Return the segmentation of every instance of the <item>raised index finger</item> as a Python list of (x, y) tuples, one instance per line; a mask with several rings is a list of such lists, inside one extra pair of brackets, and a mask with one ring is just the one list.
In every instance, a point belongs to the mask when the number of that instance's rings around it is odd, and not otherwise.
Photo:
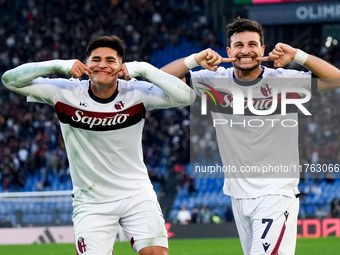
[(124, 65), (120, 65), (117, 69), (112, 72), (111, 76), (115, 76), (117, 74), (122, 70), (123, 66)]
[(256, 60), (259, 61), (272, 61), (274, 60), (270, 58), (272, 57), (266, 56), (262, 56), (264, 57), (257, 57)]
[(93, 72), (92, 68), (91, 70), (87, 65), (84, 65), (84, 69), (87, 71), (92, 74)]
[(237, 60), (237, 58), (222, 58), (222, 61), (220, 62), (225, 62), (225, 63), (229, 62), (233, 62)]

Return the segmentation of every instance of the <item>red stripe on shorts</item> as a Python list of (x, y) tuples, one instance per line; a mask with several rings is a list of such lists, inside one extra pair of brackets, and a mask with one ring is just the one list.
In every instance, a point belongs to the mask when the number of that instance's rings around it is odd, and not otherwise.
[(281, 232), (279, 236), (278, 240), (271, 254), (272, 255), (277, 255), (279, 248), (283, 238), (286, 227), (285, 221), (281, 230)]

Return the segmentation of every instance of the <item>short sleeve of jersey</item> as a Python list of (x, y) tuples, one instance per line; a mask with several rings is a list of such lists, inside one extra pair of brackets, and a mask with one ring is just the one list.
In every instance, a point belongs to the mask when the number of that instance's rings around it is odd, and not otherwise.
[(186, 83), (191, 86), (196, 93), (196, 94), (200, 96), (200, 95), (204, 94), (204, 90), (200, 89), (202, 84), (210, 84), (211, 79), (220, 78), (225, 78), (229, 79), (232, 78), (232, 72), (230, 69), (226, 69), (223, 67), (219, 67), (217, 71), (215, 72), (207, 70), (193, 71), (189, 71), (186, 75)]
[(63, 89), (67, 88), (68, 90), (73, 87), (75, 83), (80, 81), (76, 79), (65, 79), (59, 78), (53, 79), (40, 77), (33, 80), (31, 85), (27, 87), (27, 92), (25, 93), (27, 97), (27, 101), (29, 102), (46, 103), (52, 105), (58, 100), (58, 96)]
[(264, 74), (264, 78), (270, 79), (273, 80), (277, 79), (278, 80), (274, 82), (280, 83), (281, 86), (286, 87), (294, 88), (295, 87), (303, 88), (308, 90), (313, 94), (311, 95), (317, 96), (318, 94), (317, 83), (317, 77), (314, 75), (309, 71), (305, 72), (306, 71), (300, 71), (289, 69), (278, 68), (278, 69), (265, 68)]
[(155, 84), (149, 82), (136, 80), (134, 80), (129, 83), (131, 87), (131, 89), (138, 93), (141, 101), (144, 105), (146, 109), (146, 110), (161, 109), (166, 109), (168, 108), (177, 106), (177, 104), (171, 97)]

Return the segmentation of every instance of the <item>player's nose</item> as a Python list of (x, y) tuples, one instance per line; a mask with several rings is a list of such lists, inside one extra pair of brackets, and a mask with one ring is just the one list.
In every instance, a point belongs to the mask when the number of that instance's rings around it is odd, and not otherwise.
[(98, 67), (103, 68), (105, 68), (107, 66), (105, 61), (100, 61), (98, 65)]
[(241, 53), (244, 55), (248, 55), (251, 51), (250, 47), (246, 46), (245, 46), (241, 49)]

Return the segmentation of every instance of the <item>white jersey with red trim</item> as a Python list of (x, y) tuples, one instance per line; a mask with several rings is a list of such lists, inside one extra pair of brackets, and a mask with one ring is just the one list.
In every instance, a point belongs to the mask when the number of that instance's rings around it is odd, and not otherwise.
[[(284, 69), (274, 69), (263, 67), (263, 73), (253, 82), (241, 82), (234, 77), (233, 68), (219, 67), (216, 72), (204, 70), (194, 72), (190, 70), (191, 84), (197, 95), (207, 94), (207, 104), (213, 119), (212, 124), (215, 128), (220, 155), (224, 168), (225, 181), (223, 190), (225, 194), (238, 198), (250, 198), (268, 194), (281, 194), (293, 197), (298, 191), (297, 187), (299, 180), (298, 122), (297, 108), (291, 101), (283, 112), (282, 106), (282, 98), (303, 100), (307, 93), (312, 91), (312, 84), (311, 73)], [(236, 95), (240, 98), (244, 97), (241, 114), (234, 114), (236, 102)], [(285, 88), (288, 93), (281, 93)], [(265, 115), (260, 114), (266, 111)]]
[(28, 96), (28, 101), (49, 103), (54, 106), (58, 116), (69, 160), (71, 176), (74, 188), (73, 192), (75, 200), (93, 202), (101, 202), (117, 200), (137, 194), (152, 187), (145, 164), (143, 163), (142, 142), (142, 132), (146, 110), (152, 109), (157, 106), (153, 104), (153, 98), (162, 96), (163, 91), (153, 84), (135, 80), (130, 81), (118, 80), (118, 88), (111, 98), (102, 100), (91, 93), (89, 80), (36, 78), (32, 83), (31, 87), (38, 86), (48, 91), (43, 99), (35, 96)]
[(117, 88), (111, 98), (101, 99), (92, 94), (90, 80), (66, 79), (56, 79), (42, 78), (42, 76), (57, 72), (69, 74), (76, 60), (51, 60), (48, 61), (24, 64), (8, 71), (3, 74), (2, 81), (6, 87), (27, 97), (28, 101), (46, 103), (55, 107), (60, 123), (70, 165), (70, 172), (74, 188), (73, 193), (75, 201), (94, 202), (104, 202), (113, 201), (135, 195), (152, 188), (146, 167), (143, 161), (142, 144), (142, 132), (146, 110), (167, 108), (181, 106), (187, 106), (195, 100), (195, 92), (179, 79), (160, 70), (145, 62), (129, 62), (125, 64), (131, 78), (139, 76), (145, 78), (151, 82), (139, 81), (134, 79), (129, 81), (118, 79)]

